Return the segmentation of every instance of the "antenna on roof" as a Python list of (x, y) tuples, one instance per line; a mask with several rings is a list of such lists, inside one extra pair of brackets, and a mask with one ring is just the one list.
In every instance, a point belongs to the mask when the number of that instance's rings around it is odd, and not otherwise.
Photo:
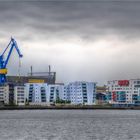
[(31, 72), (31, 76), (33, 76), (33, 67), (31, 66), (30, 68)]

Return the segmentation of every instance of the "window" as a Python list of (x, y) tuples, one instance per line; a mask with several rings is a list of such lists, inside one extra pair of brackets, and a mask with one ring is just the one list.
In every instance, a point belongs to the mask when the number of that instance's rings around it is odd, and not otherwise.
[(138, 91), (134, 91), (134, 93), (138, 93)]

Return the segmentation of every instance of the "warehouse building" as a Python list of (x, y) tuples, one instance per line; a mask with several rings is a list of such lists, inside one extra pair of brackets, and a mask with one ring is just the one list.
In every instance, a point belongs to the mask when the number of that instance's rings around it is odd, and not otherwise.
[(46, 73), (43, 75), (35, 75), (29, 76), (31, 75), (27, 76), (7, 76), (7, 83), (10, 84), (17, 85), (27, 83), (42, 83), (55, 84), (56, 77), (56, 73), (54, 72), (50, 72), (52, 73)]

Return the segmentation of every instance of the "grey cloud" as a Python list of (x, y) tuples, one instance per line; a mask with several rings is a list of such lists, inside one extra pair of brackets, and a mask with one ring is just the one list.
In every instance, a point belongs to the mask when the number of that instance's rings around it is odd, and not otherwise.
[[(26, 27), (30, 28), (35, 31), (38, 32), (46, 31), (53, 34), (54, 32), (73, 31), (74, 34), (81, 35), (87, 35), (91, 36), (94, 32), (94, 37), (98, 34), (102, 35), (103, 34), (108, 34), (108, 32), (113, 30), (115, 33), (126, 34), (130, 34), (133, 38), (133, 35), (136, 36), (139, 32), (138, 28), (140, 24), (140, 20), (139, 11), (140, 3), (121, 3), (123, 2), (109, 3), (87, 2), (88, 3), (78, 2), (74, 2), (76, 3), (70, 2), (52, 2), (30, 3), (27, 2), (23, 3), (16, 3), (18, 4), (13, 3), (7, 4), (5, 10), (2, 9), (3, 13), (2, 11), (0, 15), (1, 17), (1, 26), (4, 26), (3, 27), (8, 24), (10, 29), (10, 25), (16, 30), (14, 26), (18, 26), (26, 29)], [(10, 7), (9, 9), (7, 8)], [(3, 24), (6, 23), (5, 25)]]
[(54, 37), (54, 33), (69, 35), (74, 34), (81, 37), (83, 40), (85, 36), (88, 38), (94, 38), (102, 36), (106, 34), (118, 34), (118, 36), (126, 36), (130, 38), (136, 37), (139, 35), (140, 17), (139, 13), (140, 3), (138, 2), (131, 3), (121, 2), (112, 2), (108, 3), (94, 2), (86, 2), (88, 3), (82, 2), (48, 2), (42, 1), (44, 2), (37, 2), (7, 3), (1, 4), (4, 8), (0, 8), (1, 12), (0, 16), (1, 20), (0, 27), (6, 28), (10, 31), (14, 30), (15, 32), (19, 32), (19, 29), (32, 31), (40, 35), (40, 34), (49, 35)]
[[(12, 34), (27, 46), (29, 42), (35, 42), (47, 39), (53, 39), (54, 41), (58, 39), (63, 39), (63, 41), (67, 41), (70, 38), (74, 38), (79, 39), (80, 37), (82, 41), (87, 43), (90, 42), (94, 43), (96, 40), (104, 38), (107, 36), (115, 36), (126, 43), (136, 41), (138, 42), (140, 35), (140, 1), (130, 2), (123, 1), (106, 2), (105, 0), (100, 2), (86, 1), (76, 2), (72, 1), (62, 2), (64, 1), (59, 2), (55, 1), (52, 2), (48, 1), (38, 1), (30, 2), (26, 1), (18, 2), (16, 1), (0, 2), (0, 39), (6, 41)], [(67, 79), (81, 78), (80, 74), (85, 72), (79, 72), (83, 67), (83, 71), (86, 71), (88, 81), (92, 76), (97, 80), (98, 78), (96, 73), (105, 67), (105, 75), (109, 75), (108, 78), (119, 75), (120, 68), (116, 69), (108, 68), (110, 63), (114, 67), (119, 65), (120, 60), (117, 51), (113, 62), (107, 62), (107, 66), (102, 67), (97, 64), (95, 64), (96, 68), (94, 68), (94, 63), (98, 63), (94, 61), (93, 64), (87, 66), (92, 69), (95, 73), (94, 75), (91, 70), (87, 70), (86, 66), (81, 66), (76, 66), (82, 64), (76, 64), (76, 62), (73, 66), (71, 62), (70, 67), (65, 68), (68, 64), (62, 64), (63, 62), (60, 62), (55, 65), (56, 70), (61, 71), (58, 67), (61, 65), (66, 70), (68, 75), (72, 75)], [(130, 68), (132, 64), (123, 67), (123, 63), (120, 63), (125, 72), (125, 68)], [(92, 60), (88, 61), (88, 56), (83, 64), (87, 65), (86, 62), (92, 63)], [(69, 68), (75, 66), (75, 73), (70, 71)], [(26, 57), (25, 61), (29, 67), (30, 61), (33, 62), (33, 60), (28, 61)], [(101, 73), (102, 77), (101, 80), (106, 79), (108, 77)], [(66, 78), (62, 74), (58, 74), (58, 77), (63, 77), (66, 82)], [(126, 52), (132, 46), (128, 46), (125, 50)], [(37, 59), (38, 67), (41, 67), (41, 63), (40, 65)], [(102, 66), (104, 62), (103, 60), (100, 62)], [(49, 63), (50, 58), (46, 57)], [(94, 56), (90, 59), (95, 59)], [(123, 52), (119, 53), (123, 55)], [(128, 57), (128, 63), (130, 58)], [(13, 67), (10, 64), (9, 67)], [(85, 80), (86, 76), (83, 76)], [(63, 58), (59, 59), (62, 61)], [(84, 45), (87, 47), (89, 45)], [(15, 71), (15, 68), (12, 69)], [(42, 61), (45, 62), (46, 60)]]

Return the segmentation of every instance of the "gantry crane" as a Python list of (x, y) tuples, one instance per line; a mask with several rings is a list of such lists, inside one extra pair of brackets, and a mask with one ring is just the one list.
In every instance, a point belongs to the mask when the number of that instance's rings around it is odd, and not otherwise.
[[(6, 68), (12, 52), (14, 48), (15, 48), (19, 56), (19, 58), (23, 57), (23, 56), (20, 51), (16, 42), (14, 38), (11, 38), (10, 42), (9, 43), (3, 52), (0, 56), (0, 85), (5, 83), (6, 81), (7, 68)], [(4, 56), (6, 53), (9, 48), (9, 52), (7, 53), (7, 57)]]

